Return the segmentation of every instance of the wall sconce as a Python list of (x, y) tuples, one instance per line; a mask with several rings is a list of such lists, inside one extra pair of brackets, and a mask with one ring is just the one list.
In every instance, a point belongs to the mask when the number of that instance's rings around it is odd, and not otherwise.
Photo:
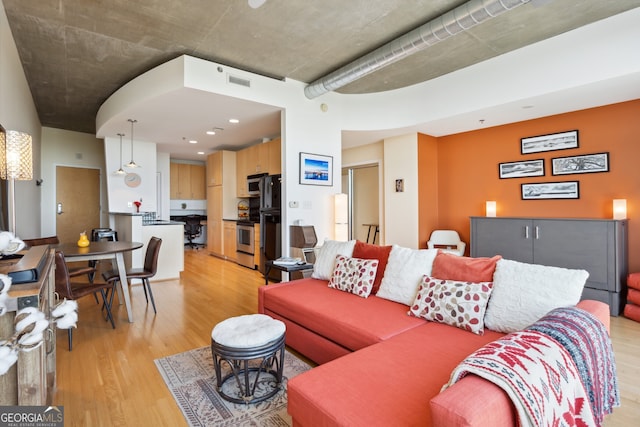
[(0, 125), (0, 178), (8, 180), (9, 220), (8, 228), (10, 232), (16, 234), (15, 191), (15, 180), (31, 180), (33, 177), (32, 152), (32, 139), (30, 135), (23, 132), (9, 130), (5, 131)]
[(627, 217), (627, 203), (626, 199), (614, 199), (613, 202), (613, 219), (619, 220), (626, 219)]
[(496, 201), (486, 201), (486, 217), (496, 217)]
[(334, 221), (335, 225), (334, 232), (334, 239), (338, 241), (348, 241), (348, 198), (347, 194), (341, 193), (334, 196)]

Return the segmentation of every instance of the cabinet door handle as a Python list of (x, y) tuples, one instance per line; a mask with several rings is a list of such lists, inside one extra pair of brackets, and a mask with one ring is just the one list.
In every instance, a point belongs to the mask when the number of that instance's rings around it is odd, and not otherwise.
[(525, 239), (529, 239), (529, 226), (525, 226)]
[(535, 228), (535, 239), (538, 240), (539, 238), (539, 228), (537, 225)]

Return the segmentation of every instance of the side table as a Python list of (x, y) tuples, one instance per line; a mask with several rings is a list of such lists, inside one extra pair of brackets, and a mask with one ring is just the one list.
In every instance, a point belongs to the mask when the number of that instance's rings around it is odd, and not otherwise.
[(293, 272), (300, 271), (310, 270), (314, 268), (314, 265), (309, 263), (302, 264), (288, 265), (275, 264), (273, 261), (265, 261), (265, 285), (268, 285), (268, 279), (271, 269), (275, 269), (281, 271), (289, 273)]

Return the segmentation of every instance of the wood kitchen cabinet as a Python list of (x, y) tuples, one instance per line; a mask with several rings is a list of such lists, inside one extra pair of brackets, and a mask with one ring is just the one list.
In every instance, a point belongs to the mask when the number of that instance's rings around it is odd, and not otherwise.
[(254, 145), (239, 151), (236, 154), (236, 165), (237, 197), (249, 197), (248, 191), (246, 187), (247, 176), (256, 174), (265, 173), (272, 175), (281, 173), (281, 139), (277, 138), (267, 142)]
[(224, 257), (229, 260), (236, 261), (236, 221), (223, 221), (224, 237)]
[(207, 160), (206, 181), (208, 186), (223, 185), (223, 151), (219, 151), (208, 155)]
[(170, 162), (170, 199), (198, 200), (204, 200), (206, 196), (205, 189), (205, 167), (201, 165), (184, 163)]
[(498, 254), (507, 259), (523, 262), (574, 269), (583, 269), (590, 272), (581, 298), (598, 300), (609, 304), (611, 314), (617, 316), (622, 310), (626, 293), (627, 259), (627, 220), (575, 219), (484, 217), (471, 217), (471, 257), (490, 257)]
[(211, 254), (218, 256), (224, 256), (223, 245), (223, 226), (222, 222), (223, 210), (223, 187), (219, 185), (217, 186), (211, 186), (207, 187), (207, 248)]

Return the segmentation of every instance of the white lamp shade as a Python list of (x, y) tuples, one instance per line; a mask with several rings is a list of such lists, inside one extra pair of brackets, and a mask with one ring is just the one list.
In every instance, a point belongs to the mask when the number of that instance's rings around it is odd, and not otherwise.
[(33, 179), (32, 151), (32, 139), (30, 135), (23, 132), (9, 130), (4, 134), (0, 132), (0, 178), (4, 179), (23, 180), (29, 180)]
[(496, 201), (486, 201), (486, 217), (495, 217), (496, 215)]
[(614, 199), (613, 202), (613, 219), (621, 220), (622, 219), (626, 219), (627, 217), (627, 203), (626, 199)]

